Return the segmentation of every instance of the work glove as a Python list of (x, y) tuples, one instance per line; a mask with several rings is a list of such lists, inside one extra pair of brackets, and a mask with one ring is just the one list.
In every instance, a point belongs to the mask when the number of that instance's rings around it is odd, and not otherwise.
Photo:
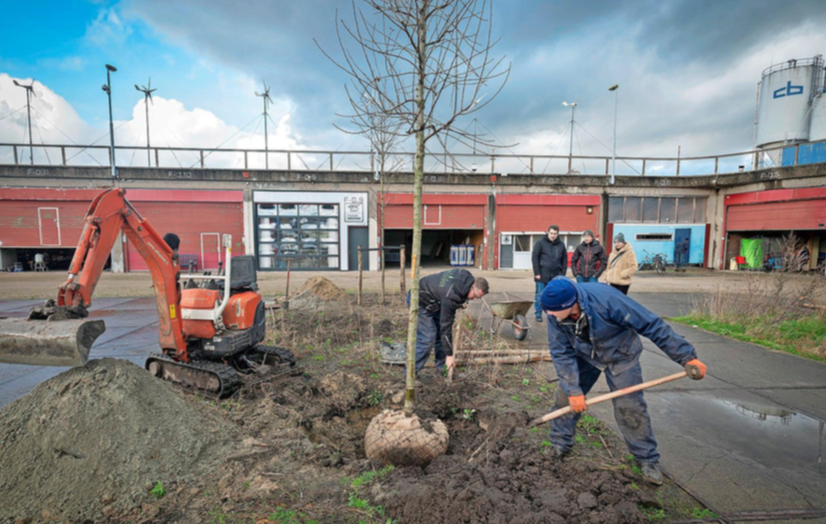
[(699, 380), (705, 377), (706, 371), (706, 365), (701, 362), (700, 360), (695, 358), (686, 363), (684, 367), (687, 374), (691, 379), (695, 380)]
[(574, 395), (568, 397), (569, 405), (573, 413), (580, 413), (584, 412), (587, 408), (584, 395)]

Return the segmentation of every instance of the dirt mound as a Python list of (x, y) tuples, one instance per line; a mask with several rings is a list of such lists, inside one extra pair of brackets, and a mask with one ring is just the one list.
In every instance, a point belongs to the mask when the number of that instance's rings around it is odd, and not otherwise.
[(337, 286), (329, 280), (321, 276), (314, 276), (306, 281), (300, 290), (300, 293), (307, 292), (324, 301), (334, 301), (343, 299), (345, 296), (345, 291)]
[(103, 513), (134, 506), (148, 499), (147, 486), (159, 482), (168, 487), (195, 474), (208, 475), (213, 471), (215, 462), (236, 450), (237, 432), (232, 424), (190, 404), (168, 384), (159, 381), (137, 365), (122, 360), (102, 359), (65, 372), (39, 385), (29, 394), (0, 411), (0, 491), (5, 501), (0, 507), (0, 519), (39, 519), (45, 512), (56, 519), (71, 521), (97, 518)]
[(367, 384), (363, 378), (349, 373), (338, 371), (327, 375), (321, 379), (319, 390), (329, 397), (330, 401), (335, 409), (335, 414), (342, 416), (351, 408), (357, 405), (367, 393)]
[[(524, 442), (523, 429), (504, 434), (498, 431), (494, 434), (481, 432), (476, 437), (481, 443), (472, 454), (449, 454), (438, 457), (426, 468), (399, 468), (372, 489), (371, 494), (375, 504), (382, 504), (391, 517), (421, 524), (452, 522), (474, 523), (481, 522), (499, 523), (518, 522), (527, 524), (552, 523), (612, 524), (617, 523), (641, 524), (647, 521), (638, 510), (639, 494), (620, 473), (601, 471), (593, 466), (577, 462), (561, 461)], [(521, 414), (513, 418), (522, 420)]]

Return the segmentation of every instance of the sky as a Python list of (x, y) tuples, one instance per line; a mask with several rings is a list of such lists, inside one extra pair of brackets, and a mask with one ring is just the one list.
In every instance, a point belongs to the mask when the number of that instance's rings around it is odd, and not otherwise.
[[(336, 18), (353, 19), (350, 0), (252, 0), (242, 3), (230, 0), (35, 0), (5, 4), (0, 30), (0, 142), (26, 142), (25, 92), (12, 83), (36, 80), (32, 114), (35, 143), (107, 144), (108, 105), (100, 86), (106, 82), (105, 63), (118, 67), (112, 77), (113, 109), (118, 145), (142, 145), (146, 141), (144, 96), (133, 85), (157, 88), (149, 108), (153, 146), (263, 147), (262, 100), (254, 95), (267, 82), (272, 99), (268, 136), (271, 149), (367, 150), (367, 140), (338, 130), (349, 125), (340, 115), (350, 111), (344, 89), (347, 79), (315, 45), (336, 52)], [(628, 156), (663, 155), (701, 156), (747, 150), (752, 147), (756, 86), (763, 68), (793, 58), (807, 58), (826, 52), (826, 4), (821, 0), (774, 1), (756, 0), (595, 0), (589, 1), (493, 0), (492, 31), (499, 40), (493, 52), (511, 65), (511, 75), (501, 93), (471, 119), (457, 123), (462, 127), (473, 126), (505, 146), (496, 151), (529, 154), (568, 154), (571, 111), (561, 103), (577, 101), (574, 154), (611, 155), (615, 97), (607, 88), (617, 83), (617, 153)], [(240, 158), (216, 158), (213, 165), (236, 168)], [(175, 162), (186, 166), (193, 158), (181, 152)], [(142, 157), (132, 154), (128, 163), (139, 166)], [(75, 153), (91, 162), (96, 152)]]

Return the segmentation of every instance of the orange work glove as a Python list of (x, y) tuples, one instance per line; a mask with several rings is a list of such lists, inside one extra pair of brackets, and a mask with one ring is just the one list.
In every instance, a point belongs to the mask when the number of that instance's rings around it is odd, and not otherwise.
[(586, 410), (585, 395), (577, 395), (575, 396), (569, 396), (568, 398), (569, 402), (572, 412), (577, 413), (581, 413)]
[(687, 374), (691, 379), (698, 380), (704, 378), (707, 368), (700, 360), (695, 358), (685, 364), (685, 370)]

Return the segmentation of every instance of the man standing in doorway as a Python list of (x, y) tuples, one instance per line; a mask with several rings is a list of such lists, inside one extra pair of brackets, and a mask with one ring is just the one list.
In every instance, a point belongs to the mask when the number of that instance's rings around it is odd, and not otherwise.
[(599, 277), (605, 270), (607, 263), (607, 256), (603, 247), (595, 238), (592, 230), (585, 230), (583, 234), (583, 241), (579, 244), (575, 250), (571, 260), (572, 271), (578, 283), (593, 282), (598, 282)]
[(549, 281), (558, 276), (564, 276), (567, 270), (568, 264), (567, 249), (565, 245), (559, 238), (559, 226), (551, 225), (547, 231), (547, 235), (535, 243), (532, 253), (532, 263), (536, 286), (535, 299), (535, 315), (537, 323), (542, 321), (540, 298), (542, 291)]
[[(453, 342), (453, 327), (456, 311), (460, 308), (465, 307), (468, 300), (481, 299), (489, 290), (488, 282), (482, 277), (476, 278), (466, 269), (451, 269), (421, 278), (419, 284), (419, 300), (418, 323), (416, 342), (416, 361), (415, 370), (417, 374), (426, 365), (432, 347), (435, 353), (435, 363), (438, 370), (454, 367)], [(409, 306), (410, 294), (408, 291), (407, 300)]]

